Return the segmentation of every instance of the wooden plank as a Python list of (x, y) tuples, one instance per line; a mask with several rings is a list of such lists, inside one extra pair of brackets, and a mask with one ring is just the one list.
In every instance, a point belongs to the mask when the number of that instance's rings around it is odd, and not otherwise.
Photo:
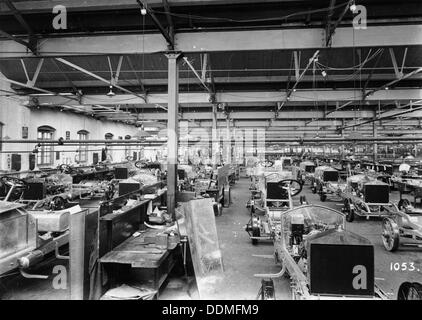
[(85, 229), (85, 221), (84, 216), (85, 212), (81, 212), (70, 215), (70, 239), (69, 243), (70, 259), (70, 277), (71, 281), (70, 286), (70, 296), (71, 300), (83, 300), (84, 296), (84, 251)]
[(88, 209), (80, 212), (70, 215), (70, 237), (69, 241), (70, 259), (70, 294), (72, 300), (95, 299), (95, 290), (98, 289), (96, 281), (98, 280), (97, 268), (98, 258), (99, 240), (98, 236), (99, 232), (99, 211), (96, 211), (88, 213)]

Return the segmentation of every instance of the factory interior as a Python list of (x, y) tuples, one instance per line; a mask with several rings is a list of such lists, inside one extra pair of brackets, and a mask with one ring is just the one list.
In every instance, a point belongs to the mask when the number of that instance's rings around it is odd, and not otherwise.
[(418, 0), (101, 0), (1, 0), (0, 5), (0, 300), (339, 300), (422, 300), (422, 2)]

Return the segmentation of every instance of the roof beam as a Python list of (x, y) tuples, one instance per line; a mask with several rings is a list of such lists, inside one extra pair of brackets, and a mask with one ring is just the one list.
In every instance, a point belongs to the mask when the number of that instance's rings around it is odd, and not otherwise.
[[(36, 48), (33, 47), (30, 43), (25, 41), (10, 34), (2, 30), (0, 30), (0, 36), (2, 36), (14, 42), (15, 42), (23, 47), (28, 49), (32, 52), (34, 53), (36, 52)], [(0, 49), (1, 47), (1, 42), (0, 44)], [(1, 54), (0, 56), (1, 58)]]
[(326, 46), (328, 47), (331, 39), (332, 31), (333, 33), (332, 26), (332, 21), (331, 21), (334, 11), (334, 7), (336, 3), (336, 0), (329, 0), (329, 11), (327, 12), (326, 23)]
[(371, 80), (374, 76), (375, 68), (377, 67), (380, 60), (384, 52), (384, 49), (379, 49), (382, 50), (378, 55), (377, 59), (367, 78), (364, 85), (362, 89), (363, 97), (365, 97), (367, 88)]
[[(270, 82), (279, 83), (288, 81), (288, 76), (247, 76), (243, 77), (213, 77), (215, 83), (227, 84), (236, 83), (255, 83)], [(140, 85), (142, 89), (144, 91), (143, 85), (153, 86), (166, 85), (168, 80), (166, 79), (146, 79), (142, 82), (137, 73), (131, 69), (131, 71), (125, 71), (126, 73), (130, 72), (134, 73), (134, 78), (121, 80), (121, 84), (127, 87)], [(68, 82), (60, 81), (54, 81), (50, 82), (39, 82), (39, 86), (45, 88), (62, 88), (70, 86)], [(103, 81), (93, 80), (72, 81), (77, 87), (95, 87), (102, 86)], [(387, 81), (395, 79), (395, 74), (373, 74), (370, 80), (380, 80)], [(179, 84), (191, 84), (197, 79), (193, 77), (186, 78), (184, 77), (180, 79)], [(330, 81), (336, 82), (340, 81), (344, 81), (344, 75), (330, 75)], [(304, 75), (301, 81), (302, 83), (313, 81), (313, 75)], [(202, 80), (207, 83), (211, 78), (212, 74), (208, 69), (208, 73), (205, 79), (201, 77)], [(422, 79), (422, 74), (416, 74), (410, 78), (413, 79)], [(323, 81), (324, 77), (321, 75), (316, 75), (315, 80), (318, 81)], [(368, 77), (367, 73), (361, 75), (362, 78)]]
[[(418, 100), (420, 101), (413, 102), (411, 101), (408, 105), (403, 107), (409, 107), (409, 109), (390, 112), (387, 112), (382, 115), (370, 120), (361, 122), (354, 124), (344, 126), (340, 129), (353, 128), (366, 124), (386, 119), (389, 119), (406, 114), (413, 113), (417, 111), (422, 110), (422, 100)], [(416, 116), (417, 118), (421, 115), (419, 111)], [(418, 105), (420, 107), (414, 107), (414, 105)]]
[(168, 33), (171, 39), (173, 44), (174, 44), (175, 25), (171, 16), (170, 6), (167, 0), (162, 0), (162, 1), (166, 15), (167, 22), (168, 26)]
[(189, 67), (192, 71), (196, 77), (200, 82), (204, 88), (208, 91), (210, 95), (213, 95), (213, 92), (211, 88), (206, 84), (202, 78), (195, 69), (190, 62), (187, 57), (184, 56), (183, 59), (185, 62)]
[(168, 50), (174, 51), (175, 50), (174, 39), (174, 32), (173, 35), (168, 32), (162, 25), (152, 10), (147, 7), (149, 6), (142, 4), (144, 3), (140, 0), (136, 0), (140, 6), (142, 8), (146, 9), (152, 20), (154, 24), (159, 30), (162, 36), (163, 36), (167, 43)]
[(397, 61), (395, 55), (394, 50), (393, 48), (389, 48), (389, 51), (393, 66), (396, 76), (397, 79), (400, 79), (403, 75), (400, 71), (398, 67)]
[[(291, 94), (289, 102), (303, 102), (311, 104), (314, 101), (327, 102), (346, 101), (360, 101), (363, 96), (361, 90), (299, 90)], [(145, 103), (144, 97), (132, 94), (117, 94), (112, 97), (106, 97), (105, 94), (84, 95), (81, 99), (81, 104), (89, 105), (96, 104), (101, 100), (101, 104), (110, 105), (125, 104), (150, 105), (159, 104), (167, 105), (167, 93), (157, 94), (148, 94), (148, 103)], [(282, 92), (270, 91), (265, 92), (220, 92), (216, 93), (216, 98), (218, 102), (223, 103), (235, 104), (250, 103), (268, 103), (268, 105), (274, 104), (284, 99), (287, 95)], [(394, 89), (390, 90), (383, 90), (377, 91), (367, 97), (366, 101), (384, 101), (384, 102), (417, 100), (422, 99), (422, 89)], [(208, 92), (179, 93), (179, 104), (189, 104), (198, 106), (203, 105), (210, 106), (209, 96)], [(64, 96), (50, 96), (44, 95), (37, 97), (40, 103), (57, 105), (64, 104), (68, 99)]]
[[(325, 37), (323, 28), (309, 28), (304, 29), (255, 30), (239, 31), (201, 32), (177, 33), (175, 37), (175, 50), (186, 53), (193, 52), (238, 51), (269, 50), (293, 50), (325, 48)], [(120, 35), (103, 35), (76, 37), (65, 37), (45, 38), (37, 50), (41, 56), (92, 55), (127, 54), (139, 54), (139, 44), (144, 39), (145, 46), (143, 53), (168, 52), (167, 43), (160, 34), (122, 34)], [(413, 25), (377, 26), (370, 26), (365, 30), (355, 30), (351, 27), (338, 28), (333, 36), (331, 47), (335, 48), (352, 47), (405, 46), (422, 45), (422, 25), (417, 24)], [(30, 56), (23, 45), (8, 40), (0, 41), (0, 57), (7, 58)], [(111, 46), (110, 43), (119, 43), (119, 46)]]
[[(336, 22), (335, 22), (333, 26), (331, 26), (331, 19), (330, 12), (329, 12), (328, 18), (329, 24), (327, 25), (326, 32), (326, 44), (325, 42), (326, 47), (331, 47), (332, 45), (332, 40), (338, 26), (342, 20), (349, 9), (350, 5), (351, 4), (353, 0), (349, 0), (349, 1), (348, 5), (346, 5)], [(331, 11), (334, 9), (332, 9), (335, 5), (335, 1), (331, 0), (330, 5), (330, 10)]]
[(295, 75), (295, 80), (298, 81), (300, 76), (300, 51), (298, 54), (298, 51), (294, 51), (293, 54), (294, 59)]
[(417, 74), (422, 72), (422, 68), (419, 68), (405, 75), (401, 76), (401, 77), (386, 84), (376, 89), (364, 93), (363, 99), (367, 99), (367, 98), (375, 93), (379, 92), (381, 90), (385, 90), (385, 89), (389, 90), (391, 86), (392, 86), (399, 82), (400, 81), (407, 79)]
[(3, 1), (12, 13), (21, 26), (25, 29), (28, 35), (28, 41), (27, 46), (35, 55), (36, 53), (36, 38), (31, 28), (25, 20), (19, 10), (17, 10), (14, 4), (9, 0), (3, 0)]
[(38, 62), (36, 69), (33, 76), (31, 80), (28, 80), (27, 84), (31, 86), (34, 86), (37, 80), (41, 69), (44, 62), (44, 58), (41, 58)]
[[(107, 0), (60, 0), (60, 4), (65, 6), (68, 10), (73, 12), (82, 11), (118, 10), (127, 9), (136, 9), (138, 6), (134, 0), (117, 0), (113, 1)], [(169, 0), (169, 4), (172, 6), (193, 6), (214, 5), (262, 3), (266, 2), (269, 3), (276, 3), (281, 1), (269, 0)], [(30, 13), (51, 12), (52, 8), (52, 0), (22, 0), (14, 4), (16, 8), (23, 13)], [(147, 0), (148, 6), (151, 8), (158, 8), (162, 7), (162, 0)], [(7, 7), (0, 2), (0, 14), (6, 14)]]
[(277, 118), (278, 117), (278, 113), (282, 108), (285, 104), (285, 103), (291, 99), (291, 95), (296, 91), (296, 88), (299, 83), (304, 75), (312, 64), (314, 63), (317, 58), (319, 54), (319, 50), (317, 50), (309, 60), (307, 65), (300, 75), (299, 77), (296, 81), (293, 87), (289, 90), (287, 90), (286, 96), (281, 104), (278, 104), (276, 113), (275, 117)]
[(56, 60), (73, 68), (94, 78), (110, 85), (110, 84), (122, 91), (128, 94), (134, 95), (138, 98), (143, 99), (141, 100), (146, 101), (145, 97), (135, 93), (120, 86), (116, 84), (112, 84), (111, 81), (105, 79), (81, 67), (62, 58), (56, 58)]
[[(137, 82), (141, 88), (144, 93), (146, 93), (145, 86), (144, 88), (143, 80), (140, 79), (134, 67), (131, 59), (130, 56), (126, 56), (127, 60), (132, 72), (133, 72), (136, 78)], [(165, 79), (165, 84), (167, 84), (167, 79)]]

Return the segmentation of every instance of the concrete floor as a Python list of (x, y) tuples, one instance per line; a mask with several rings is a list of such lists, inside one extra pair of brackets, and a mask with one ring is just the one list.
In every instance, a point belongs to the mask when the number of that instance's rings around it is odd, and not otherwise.
[[(257, 246), (252, 245), (248, 235), (243, 229), (249, 218), (249, 213), (245, 205), (250, 196), (250, 180), (243, 176), (232, 188), (232, 205), (228, 208), (224, 208), (222, 216), (216, 218), (219, 239), (222, 252), (225, 270), (225, 286), (219, 289), (219, 299), (256, 299), (260, 286), (260, 279), (252, 276), (257, 273), (277, 273), (280, 269), (275, 265), (274, 260), (254, 257), (252, 255), (273, 255), (273, 246), (271, 242), (259, 242)], [(400, 247), (398, 251), (391, 253), (385, 250), (381, 238), (381, 220), (377, 218), (369, 220), (359, 218), (351, 223), (346, 222), (346, 230), (362, 235), (372, 242), (375, 248), (375, 283), (393, 299), (397, 299), (397, 290), (404, 281), (417, 281), (422, 283), (422, 248)], [(309, 185), (305, 185), (301, 195), (305, 195), (309, 203), (323, 205), (338, 210), (342, 210), (342, 203), (340, 199), (332, 197), (325, 202), (321, 202), (318, 195), (311, 193)], [(290, 299), (289, 279), (283, 278), (274, 280), (277, 299)], [(390, 271), (390, 263), (408, 263), (413, 262), (420, 271)], [(164, 290), (163, 299), (173, 299), (179, 297), (187, 298), (186, 294), (169, 290)], [(393, 192), (389, 195), (392, 201), (398, 202), (399, 198), (398, 192)], [(294, 197), (298, 201), (299, 196)]]
[[(250, 195), (250, 180), (243, 176), (232, 188), (232, 205), (228, 208), (224, 208), (222, 216), (216, 217), (216, 221), (220, 245), (222, 252), (225, 271), (224, 276), (224, 286), (218, 289), (216, 299), (256, 299), (259, 290), (261, 279), (253, 277), (257, 273), (275, 273), (279, 271), (279, 267), (275, 265), (274, 260), (255, 257), (252, 255), (272, 255), (273, 247), (271, 242), (260, 242), (257, 246), (253, 246), (244, 228), (249, 219), (249, 213), (245, 205)], [(380, 220), (374, 219), (370, 221), (359, 219), (346, 224), (346, 229), (359, 234), (370, 240), (375, 247), (375, 269), (376, 282), (381, 288), (390, 293), (391, 298), (395, 299), (399, 285), (405, 281), (417, 281), (422, 282), (422, 272), (412, 272), (390, 271), (390, 262), (413, 262), (422, 270), (422, 249), (408, 248), (401, 248), (395, 253), (387, 252), (382, 245)], [(52, 280), (24, 279), (20, 278), (0, 299), (69, 299), (68, 290), (58, 290), (52, 288)], [(159, 298), (165, 300), (169, 299), (184, 300), (197, 298), (192, 280), (188, 286), (185, 280), (180, 278), (171, 278)], [(340, 211), (342, 206), (340, 201), (336, 199), (329, 199), (325, 202), (321, 203), (318, 196), (311, 193), (309, 186), (305, 186), (302, 194), (306, 196), (308, 201), (313, 204), (322, 204)], [(290, 299), (289, 282), (285, 277), (274, 281), (277, 299)], [(57, 260), (46, 266), (43, 274), (51, 274), (52, 269)], [(398, 200), (397, 192), (391, 195), (392, 200)]]

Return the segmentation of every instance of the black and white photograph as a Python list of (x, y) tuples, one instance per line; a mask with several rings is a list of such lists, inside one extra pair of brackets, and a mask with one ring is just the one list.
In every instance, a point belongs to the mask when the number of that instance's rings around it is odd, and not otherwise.
[(422, 300), (422, 0), (4, 0), (0, 0), (0, 300), (96, 300), (109, 305), (124, 300), (150, 307), (158, 317), (195, 319), (235, 316), (262, 319), (276, 303), (262, 300)]

